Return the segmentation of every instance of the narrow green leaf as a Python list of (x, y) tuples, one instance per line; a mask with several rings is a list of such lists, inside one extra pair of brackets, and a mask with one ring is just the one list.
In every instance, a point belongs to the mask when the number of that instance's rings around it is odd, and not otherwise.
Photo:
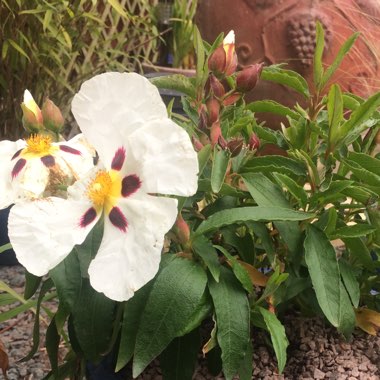
[(352, 303), (355, 308), (358, 308), (360, 299), (360, 286), (355, 276), (352, 266), (345, 260), (342, 257), (339, 261), (339, 267), (345, 288), (346, 288), (349, 295)]
[(332, 240), (340, 238), (340, 239), (347, 238), (352, 238), (365, 236), (371, 233), (377, 231), (375, 230), (377, 229), (372, 226), (365, 224), (355, 224), (357, 225), (352, 225), (339, 228), (335, 230), (330, 238)]
[(199, 176), (203, 173), (203, 171), (207, 164), (210, 157), (210, 156), (212, 149), (210, 144), (206, 145), (198, 152)]
[(362, 167), (370, 172), (380, 176), (380, 159), (371, 156), (367, 154), (354, 152), (350, 152), (348, 156), (349, 160), (355, 162)]
[(53, 317), (46, 331), (46, 335), (45, 344), (50, 363), (53, 373), (57, 374), (58, 368), (58, 351), (60, 339), (60, 335), (58, 333), (55, 321), (55, 317)]
[(139, 325), (136, 340), (133, 365), (133, 377), (137, 377), (152, 360), (163, 351), (163, 350), (174, 338), (178, 336), (187, 325), (202, 297), (204, 292), (207, 280), (206, 271), (196, 262), (181, 258), (177, 258), (169, 263), (158, 275), (151, 291)]
[(24, 296), (26, 300), (30, 298), (34, 295), (38, 288), (41, 282), (42, 278), (43, 277), (38, 277), (26, 271), (25, 272), (25, 278), (26, 282), (25, 283)]
[(159, 88), (168, 89), (174, 90), (184, 94), (192, 98), (195, 97), (195, 88), (193, 83), (191, 79), (183, 75), (179, 74), (172, 75), (166, 75), (155, 77), (150, 79), (150, 82)]
[(338, 219), (338, 214), (336, 208), (332, 207), (329, 209), (328, 210), (328, 219), (327, 224), (324, 230), (327, 236), (331, 235), (336, 228), (336, 224)]
[(135, 347), (136, 339), (139, 323), (149, 295), (153, 285), (154, 281), (150, 281), (136, 292), (132, 298), (125, 303), (124, 310), (123, 321), (121, 331), (120, 342), (115, 371), (116, 372), (120, 371), (132, 358)]
[(256, 172), (260, 172), (271, 173), (276, 172), (281, 173), (287, 175), (302, 176), (306, 176), (306, 170), (305, 165), (301, 162), (287, 157), (272, 155), (270, 156), (255, 157), (249, 160), (246, 165), (242, 168), (241, 172), (245, 173), (248, 172), (252, 173)]
[(359, 32), (355, 33), (347, 39), (341, 47), (337, 55), (332, 64), (328, 67), (323, 75), (321, 80), (320, 87), (321, 89), (326, 85), (340, 65), (344, 58), (351, 48), (360, 34)]
[(197, 360), (197, 357), (201, 343), (200, 334), (198, 330), (193, 330), (192, 332), (182, 337), (175, 338), (165, 350), (161, 354), (159, 359), (162, 370), (163, 376), (165, 380), (192, 380)]
[(239, 375), (239, 380), (250, 380), (252, 379), (253, 371), (253, 347), (251, 342), (249, 342), (247, 348), (246, 353), (244, 357), (240, 367), (238, 371)]
[(11, 243), (6, 243), (8, 244), (5, 244), (1, 246), (0, 247), (0, 254), (7, 251), (8, 250), (12, 249), (12, 247)]
[(324, 36), (324, 31), (322, 26), (319, 20), (316, 24), (316, 44), (314, 56), (313, 61), (313, 71), (314, 83), (318, 90), (322, 90), (322, 81), (323, 71), (322, 60), (324, 49), (324, 43), (325, 45)]
[(205, 57), (205, 51), (203, 41), (200, 33), (198, 28), (194, 24), (193, 35), (194, 47), (196, 54), (196, 76), (197, 88), (202, 83), (204, 75)]
[(30, 59), (28, 55), (23, 48), (19, 45), (13, 40), (11, 39), (7, 39), (8, 43), (18, 52), (23, 56), (30, 62)]
[(378, 175), (366, 169), (356, 162), (348, 159), (344, 159), (346, 160), (343, 160), (344, 164), (348, 167), (357, 178), (361, 180), (366, 184), (379, 187), (380, 185), (380, 175)]
[(356, 110), (352, 112), (351, 116), (340, 128), (340, 138), (341, 144), (349, 144), (353, 142), (360, 134), (368, 128), (374, 125), (378, 120), (371, 121), (371, 117), (380, 105), (380, 92), (374, 94), (359, 106)]
[(354, 329), (355, 328), (356, 320), (355, 312), (350, 300), (349, 294), (348, 293), (341, 280), (339, 284), (340, 288), (340, 292), (341, 296), (340, 303), (340, 307), (339, 322), (338, 331), (342, 333), (347, 340), (349, 340)]
[(206, 265), (216, 282), (220, 281), (219, 280), (220, 270), (220, 264), (217, 253), (211, 242), (203, 235), (199, 235), (194, 238), (191, 243), (192, 248), (196, 254), (200, 256)]
[(207, 220), (203, 221), (195, 232), (196, 236), (222, 227), (228, 225), (250, 221), (295, 221), (306, 220), (315, 216), (314, 214), (302, 212), (284, 208), (276, 207), (243, 207), (241, 208), (229, 209), (214, 213)]
[(218, 193), (221, 188), (225, 178), (231, 153), (227, 150), (219, 149), (215, 146), (214, 150), (212, 167), (211, 178), (211, 187), (213, 192)]
[[(234, 197), (243, 197), (247, 194), (246, 193), (235, 188), (225, 183), (223, 183), (220, 189), (218, 194), (221, 195), (226, 195)], [(198, 181), (198, 191), (211, 192), (212, 190), (211, 185), (211, 181), (207, 179), (202, 179)]]
[[(222, 352), (221, 356), (223, 365), (223, 370), (226, 380), (231, 380), (238, 371), (245, 356), (247, 351), (250, 338), (250, 310), (248, 300), (245, 291), (232, 273), (227, 269), (222, 267), (219, 284), (212, 279), (208, 282), (215, 309), (216, 320), (218, 328), (217, 333), (217, 339)], [(237, 312), (239, 317), (237, 319)]]
[(247, 109), (253, 112), (262, 112), (267, 113), (267, 112), (275, 114), (282, 116), (288, 116), (292, 118), (293, 119), (297, 119), (301, 116), (298, 113), (287, 107), (275, 101), (269, 100), (261, 100), (259, 101), (255, 101), (251, 103), (246, 106)]
[(339, 128), (342, 121), (344, 120), (343, 115), (343, 103), (342, 94), (339, 85), (335, 84), (332, 85), (328, 94), (327, 107), (329, 123), (329, 141), (330, 147), (334, 147), (339, 137)]
[(286, 351), (289, 344), (285, 331), (284, 327), (278, 319), (276, 315), (261, 307), (258, 307), (259, 310), (264, 319), (267, 328), (270, 334), (273, 346), (276, 356), (278, 364), (278, 369), (280, 374), (282, 373), (286, 365), (287, 355)]
[(123, 6), (118, 0), (107, 0), (107, 4), (108, 2), (115, 10), (118, 14), (124, 18), (129, 18), (129, 16), (127, 12), (125, 10)]
[(340, 275), (335, 250), (324, 233), (311, 224), (306, 231), (306, 238), (304, 244), (306, 263), (308, 267), (311, 279), (316, 295), (319, 304), (323, 312), (332, 325), (338, 328), (340, 321), (341, 294), (340, 289)]
[(307, 98), (310, 96), (308, 85), (306, 80), (298, 73), (294, 71), (284, 69), (280, 67), (275, 65), (270, 65), (272, 66), (264, 67), (260, 75), (260, 79), (266, 80), (285, 85), (292, 88)]
[(251, 279), (246, 269), (239, 263), (237, 259), (230, 254), (224, 247), (217, 245), (213, 246), (220, 251), (227, 259), (229, 262), (236, 277), (247, 292), (251, 294), (253, 293), (253, 287)]
[(353, 186), (350, 186), (342, 190), (342, 194), (352, 198), (357, 201), (360, 202), (365, 205), (371, 204), (379, 198), (379, 195), (375, 193), (371, 190), (363, 186), (360, 186), (358, 183)]
[(275, 178), (279, 183), (281, 185), (287, 189), (300, 203), (303, 208), (306, 205), (307, 201), (307, 194), (303, 187), (297, 184), (294, 180), (287, 176), (283, 174), (279, 173), (273, 173), (273, 174)]
[(348, 250), (350, 255), (350, 259), (355, 261), (355, 263), (360, 263), (360, 266), (362, 266), (369, 270), (373, 270), (373, 266), (374, 262), (373, 261), (369, 250), (362, 240), (359, 238), (343, 238), (345, 245)]

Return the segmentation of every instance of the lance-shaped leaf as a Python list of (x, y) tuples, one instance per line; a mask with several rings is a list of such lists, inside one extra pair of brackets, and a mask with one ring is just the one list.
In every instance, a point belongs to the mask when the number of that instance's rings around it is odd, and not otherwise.
[(289, 108), (275, 101), (269, 100), (259, 100), (261, 101), (256, 101), (249, 104), (246, 108), (253, 112), (267, 112), (275, 114), (282, 116), (288, 116), (292, 118), (293, 119), (298, 119), (300, 115), (296, 112)]
[(343, 115), (343, 105), (342, 94), (339, 85), (335, 84), (330, 88), (328, 95), (327, 109), (328, 113), (329, 125), (329, 143), (331, 148), (334, 147), (339, 138), (339, 128), (342, 121), (344, 120)]
[(158, 88), (175, 90), (180, 92), (191, 97), (195, 97), (195, 88), (193, 83), (190, 78), (180, 74), (173, 74), (175, 75), (162, 76), (151, 78), (150, 81), (152, 83)]
[(217, 337), (218, 343), (222, 351), (222, 356), (223, 370), (226, 380), (231, 380), (238, 371), (246, 354), (250, 338), (250, 312), (248, 300), (245, 291), (232, 273), (227, 269), (222, 267), (219, 284), (212, 279), (209, 282), (209, 287), (215, 308), (216, 320), (218, 328), (217, 333)]
[(218, 193), (222, 186), (226, 175), (227, 170), (230, 157), (230, 154), (228, 150), (219, 149), (215, 147), (214, 150), (212, 169), (211, 178), (211, 187), (214, 193)]

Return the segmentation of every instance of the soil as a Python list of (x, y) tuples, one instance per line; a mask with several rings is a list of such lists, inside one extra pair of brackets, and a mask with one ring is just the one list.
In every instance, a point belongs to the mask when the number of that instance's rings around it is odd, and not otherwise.
[[(380, 333), (376, 336), (370, 336), (356, 329), (351, 342), (345, 342), (333, 327), (328, 326), (321, 318), (306, 319), (298, 316), (288, 316), (283, 319), (290, 344), (288, 350), (288, 361), (283, 375), (278, 375), (274, 352), (270, 346), (270, 341), (266, 335), (261, 332), (254, 334), (254, 342), (253, 369), (252, 379), (275, 380), (317, 380), (321, 379), (332, 380), (380, 380)], [(4, 345), (9, 358), (8, 380), (41, 380), (49, 371), (49, 362), (43, 344), (34, 357), (27, 362), (18, 362), (30, 351), (33, 326), (33, 312), (25, 312), (12, 319), (0, 324), (0, 340)], [(24, 283), (24, 269), (20, 266), (0, 266), (0, 279), (6, 283), (18, 292), (22, 294)], [(194, 377), (194, 380), (224, 379), (223, 375), (213, 376), (208, 372), (205, 361), (201, 357)], [(143, 380), (162, 380), (162, 374), (160, 370), (158, 361), (154, 361), (138, 379)], [(45, 327), (41, 326), (41, 342), (45, 331)], [(0, 312), (6, 310), (2, 307)], [(130, 374), (127, 379), (131, 379)]]

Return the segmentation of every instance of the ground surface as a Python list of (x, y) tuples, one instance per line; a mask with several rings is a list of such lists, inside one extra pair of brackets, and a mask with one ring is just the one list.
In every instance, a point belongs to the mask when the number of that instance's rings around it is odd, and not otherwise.
[[(279, 380), (317, 380), (321, 379), (332, 380), (380, 380), (380, 334), (374, 337), (366, 335), (360, 331), (356, 331), (351, 343), (344, 343), (334, 329), (325, 325), (321, 319), (304, 319), (294, 316), (283, 319), (290, 344), (288, 351), (288, 361), (284, 375), (277, 375), (273, 351), (268, 347), (266, 337), (262, 334), (254, 335), (254, 370), (252, 379)], [(17, 362), (28, 353), (30, 348), (33, 325), (33, 315), (29, 313), (22, 313), (16, 318), (0, 324), (0, 339), (4, 344), (9, 355), (10, 367), (8, 374), (8, 380), (41, 380), (49, 369), (49, 364), (45, 350), (41, 348), (31, 360), (25, 363)], [(17, 291), (21, 293), (24, 285), (24, 278), (23, 269), (19, 266), (0, 267), (0, 279), (8, 284)], [(162, 375), (156, 362), (137, 379), (142, 380), (162, 380)], [(221, 376), (211, 376), (208, 372), (202, 360), (193, 380), (225, 379)], [(41, 341), (43, 342), (44, 329), (42, 329)]]

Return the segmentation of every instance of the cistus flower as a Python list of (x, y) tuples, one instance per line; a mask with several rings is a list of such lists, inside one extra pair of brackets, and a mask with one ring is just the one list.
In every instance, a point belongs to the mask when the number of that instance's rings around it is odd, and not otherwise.
[(42, 129), (43, 125), (43, 118), (41, 109), (38, 106), (30, 92), (26, 89), (24, 92), (24, 98), (21, 106), (23, 114), (23, 124), (25, 129), (30, 132), (36, 133)]
[(92, 287), (113, 300), (121, 301), (130, 299), (135, 292), (155, 276), (158, 270), (165, 233), (173, 226), (177, 216), (177, 200), (164, 195), (190, 196), (196, 192), (198, 167), (197, 157), (187, 133), (167, 117), (166, 108), (157, 90), (146, 78), (134, 73), (106, 73), (96, 76), (84, 83), (72, 102), (72, 112), (84, 135), (97, 151), (102, 165), (94, 169), (87, 178), (78, 181), (68, 189), (68, 200), (52, 197), (47, 200), (19, 205), (11, 209), (8, 226), (10, 239), (19, 261), (33, 274), (40, 276), (45, 274), (67, 256), (76, 244), (81, 244), (97, 222), (104, 224), (103, 238), (95, 257), (89, 265), (88, 273)]
[(72, 185), (77, 179), (89, 171), (93, 166), (93, 156), (82, 141), (84, 136), (79, 135), (66, 142), (54, 143), (49, 135), (35, 134), (24, 140), (19, 140), (15, 142), (6, 140), (0, 142), (0, 210), (20, 201), (31, 200), (60, 193), (62, 188)]

